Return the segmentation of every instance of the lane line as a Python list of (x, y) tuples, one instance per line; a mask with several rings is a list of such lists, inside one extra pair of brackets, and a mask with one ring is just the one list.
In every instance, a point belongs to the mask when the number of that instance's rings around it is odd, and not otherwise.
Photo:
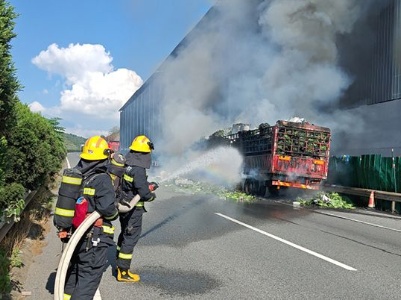
[[(311, 210), (312, 211), (316, 213), (330, 216), (347, 220), (363, 224), (367, 225), (384, 229), (399, 232), (401, 232), (401, 230), (389, 227), (384, 226), (377, 224), (363, 221), (347, 217), (330, 213), (324, 212), (323, 211)], [(293, 206), (293, 204), (291, 204), (283, 203), (279, 201), (274, 201), (277, 203), (289, 206)], [(371, 216), (376, 217), (380, 217), (382, 216), (378, 216), (372, 215)]]
[(330, 258), (313, 251), (291, 242), (264, 231), (252, 226), (232, 218), (223, 214), (219, 213), (214, 213), (228, 220), (248, 228), (281, 242), (297, 249), (305, 252), (321, 259), (336, 265), (350, 271), (356, 271), (358, 270), (354, 268), (342, 263)]
[(362, 221), (355, 219), (338, 215), (325, 212), (313, 211), (320, 214), (331, 216), (334, 217), (351, 221), (371, 226), (376, 227), (393, 231), (400, 232), (401, 232), (401, 230), (393, 228), (380, 225), (363, 221)]

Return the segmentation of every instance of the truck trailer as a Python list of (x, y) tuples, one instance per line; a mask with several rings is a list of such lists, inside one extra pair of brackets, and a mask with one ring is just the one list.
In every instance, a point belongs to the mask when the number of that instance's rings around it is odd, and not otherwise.
[[(272, 126), (266, 123), (261, 123), (257, 129), (233, 131), (223, 137), (227, 144), (237, 148), (243, 157), (243, 179), (241, 183), (241, 188), (245, 193), (254, 195), (265, 196), (267, 190), (272, 194), (277, 194), (281, 187), (319, 190), (322, 182), (327, 179), (330, 150), (331, 132), (329, 128), (314, 125), (304, 121), (298, 122), (279, 120)], [(243, 125), (241, 129), (249, 127)], [(239, 128), (238, 123), (234, 127)]]

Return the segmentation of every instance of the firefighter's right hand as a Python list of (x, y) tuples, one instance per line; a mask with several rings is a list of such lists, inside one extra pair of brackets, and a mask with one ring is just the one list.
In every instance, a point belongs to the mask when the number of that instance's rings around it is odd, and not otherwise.
[(158, 183), (154, 182), (150, 182), (149, 185), (149, 190), (152, 192), (156, 190), (159, 186)]

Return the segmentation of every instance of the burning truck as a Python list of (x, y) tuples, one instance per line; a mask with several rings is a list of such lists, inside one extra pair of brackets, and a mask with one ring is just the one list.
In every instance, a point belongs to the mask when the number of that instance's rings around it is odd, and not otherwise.
[(264, 196), (267, 190), (272, 194), (277, 194), (280, 188), (287, 187), (318, 190), (322, 182), (327, 179), (330, 150), (331, 132), (329, 128), (314, 125), (302, 120), (290, 121), (279, 120), (272, 126), (266, 123), (260, 124), (258, 128), (250, 130), (248, 124), (235, 124), (230, 132), (222, 130), (215, 133), (209, 137), (209, 146), (228, 145), (237, 148), (243, 157), (243, 179), (241, 183), (242, 190), (248, 194)]

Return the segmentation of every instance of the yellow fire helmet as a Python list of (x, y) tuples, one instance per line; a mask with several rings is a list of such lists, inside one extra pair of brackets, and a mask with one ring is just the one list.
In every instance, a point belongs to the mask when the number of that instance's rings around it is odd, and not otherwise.
[(130, 145), (129, 149), (134, 151), (146, 153), (150, 153), (154, 148), (153, 144), (149, 139), (149, 138), (144, 135), (140, 135), (136, 137), (135, 138), (132, 142), (131, 147)]
[(102, 160), (108, 158), (111, 152), (111, 151), (105, 139), (100, 136), (93, 136), (86, 140), (86, 141), (82, 149), (80, 156), (82, 159), (91, 160)]

